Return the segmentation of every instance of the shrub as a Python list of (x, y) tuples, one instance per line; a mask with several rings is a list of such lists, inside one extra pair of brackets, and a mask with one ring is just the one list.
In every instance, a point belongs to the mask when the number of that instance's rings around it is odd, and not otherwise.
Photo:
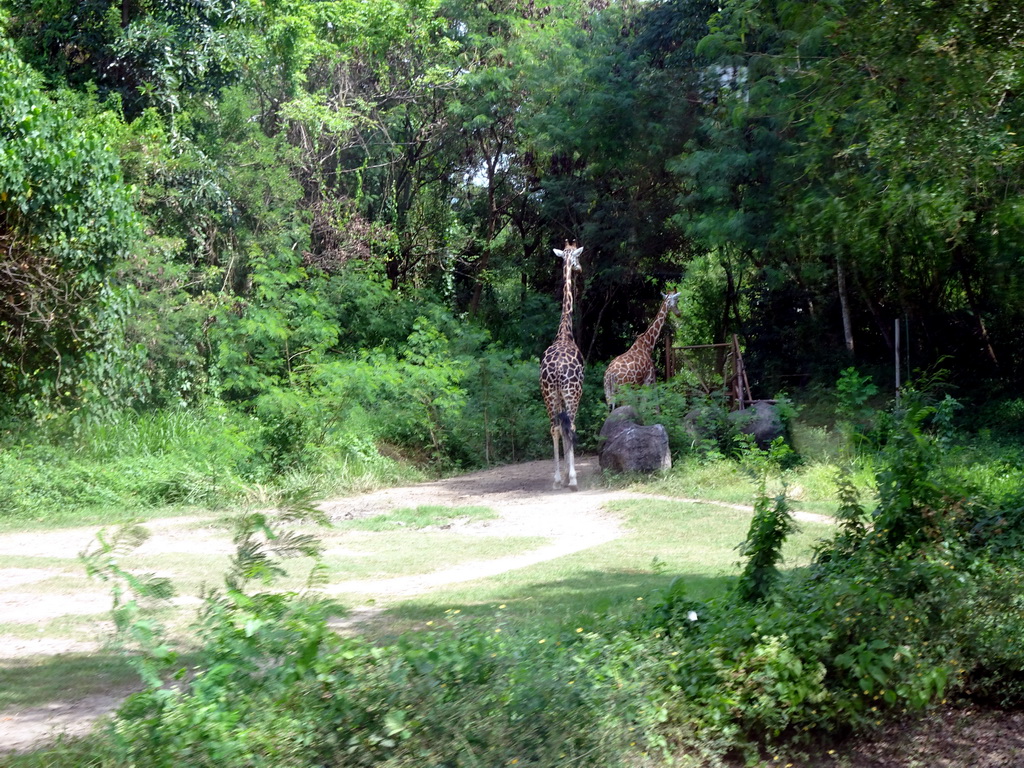
[(722, 391), (706, 394), (692, 390), (680, 378), (649, 387), (623, 387), (617, 395), (617, 405), (630, 405), (637, 409), (644, 423), (662, 423), (668, 431), (670, 448), (674, 456), (680, 457), (691, 454), (710, 459), (737, 456), (736, 439), (738, 432), (734, 423), (730, 420), (726, 393)]
[(452, 423), (454, 441), (466, 465), (490, 465), (538, 458), (547, 455), (551, 445), (547, 415), (539, 393), (537, 361), (520, 361), (515, 354), (496, 346), (490, 346), (472, 364), (465, 383), (467, 401), (465, 408)]

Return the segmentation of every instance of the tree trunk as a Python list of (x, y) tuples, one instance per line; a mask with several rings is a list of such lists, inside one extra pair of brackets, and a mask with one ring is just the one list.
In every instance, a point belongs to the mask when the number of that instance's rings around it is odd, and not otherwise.
[(888, 322), (883, 320), (878, 308), (871, 295), (858, 278), (855, 270), (854, 277), (858, 291), (863, 297), (866, 305), (875, 322), (884, 341), (890, 352), (894, 351), (894, 342)]
[(957, 248), (954, 258), (971, 312), (977, 323), (979, 337), (983, 343), (986, 354), (994, 366), (998, 367), (999, 363), (982, 315), (977, 295), (969, 279), (960, 250)]
[(845, 344), (849, 354), (853, 358), (855, 350), (848, 295), (845, 272), (843, 268), (841, 258), (837, 256), (836, 261), (837, 284), (840, 302), (844, 334)]

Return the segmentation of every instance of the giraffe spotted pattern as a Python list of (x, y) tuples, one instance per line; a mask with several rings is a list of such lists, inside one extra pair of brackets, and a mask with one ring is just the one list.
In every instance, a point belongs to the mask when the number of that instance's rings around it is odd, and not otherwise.
[(566, 485), (572, 490), (577, 490), (574, 450), (576, 438), (575, 431), (575, 420), (581, 399), (584, 373), (583, 357), (574, 340), (572, 328), (573, 297), (572, 282), (574, 273), (581, 272), (579, 257), (583, 249), (568, 241), (564, 250), (554, 249), (554, 253), (563, 260), (563, 294), (561, 319), (555, 339), (542, 356), (540, 368), (540, 387), (550, 421), (554, 458), (554, 488), (562, 488), (563, 482), (559, 443), (565, 460), (567, 475)]
[(606, 370), (604, 381), (605, 398), (609, 408), (614, 408), (616, 390), (623, 385), (645, 386), (655, 383), (655, 369), (652, 356), (652, 352), (664, 325), (669, 311), (677, 312), (676, 307), (680, 293), (663, 294), (663, 301), (655, 318), (650, 327), (638, 337), (629, 350), (613, 360)]

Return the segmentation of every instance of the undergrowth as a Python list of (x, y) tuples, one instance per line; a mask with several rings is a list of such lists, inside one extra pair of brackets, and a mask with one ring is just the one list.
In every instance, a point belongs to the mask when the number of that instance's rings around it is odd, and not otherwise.
[[(113, 537), (92, 561), (95, 572), (115, 577), (119, 626), (136, 643), (147, 689), (126, 703), (106, 730), (82, 743), (68, 743), (15, 761), (14, 765), (173, 766), (443, 766), (700, 765), (801, 758), (820, 744), (960, 696), (1011, 707), (1024, 705), (1024, 598), (1024, 559), (1014, 545), (1022, 531), (1006, 483), (969, 482), (946, 461), (953, 455), (935, 426), (933, 405), (908, 393), (889, 424), (877, 457), (879, 494), (873, 507), (863, 502), (849, 475), (839, 478), (839, 524), (810, 567), (784, 573), (776, 569), (780, 547), (792, 523), (785, 501), (759, 482), (751, 530), (743, 547), (744, 576), (721, 597), (702, 601), (688, 595), (681, 579), (643, 601), (630, 601), (585, 624), (540, 632), (496, 617), (468, 620), (449, 615), (445, 631), (410, 634), (387, 646), (335, 635), (327, 621), (338, 608), (317, 595), (316, 541), (288, 533), (288, 522), (309, 513), (301, 498), (281, 505), (286, 514), (247, 513), (238, 520), (236, 555), (223, 587), (207, 595), (196, 625), (204, 644), (195, 666), (181, 667), (131, 593), (149, 591), (149, 582), (124, 580), (113, 557)], [(284, 593), (273, 588), (281, 558), (292, 554), (315, 555), (307, 589)], [(765, 478), (783, 465), (764, 452), (747, 462)]]
[(242, 503), (263, 485), (283, 491), (307, 487), (322, 496), (340, 492), (366, 490), (420, 477), (418, 472), (381, 454), (370, 440), (351, 435), (325, 441), (306, 452), (304, 463), (276, 470), (262, 441), (263, 427), (258, 420), (223, 407), (213, 406), (206, 409), (180, 409), (140, 413), (126, 412), (98, 422), (77, 421), (69, 417), (49, 419), (30, 432), (17, 431), (0, 436), (0, 524), (12, 525), (108, 522), (128, 514), (170, 506), (220, 509)]

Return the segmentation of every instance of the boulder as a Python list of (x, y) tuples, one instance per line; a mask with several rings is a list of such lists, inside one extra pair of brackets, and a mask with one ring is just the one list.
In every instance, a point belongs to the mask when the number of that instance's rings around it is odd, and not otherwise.
[(635, 408), (627, 405), (615, 408), (608, 416), (600, 431), (600, 437), (606, 440), (625, 427), (631, 425), (642, 425), (642, 420)]
[(682, 427), (685, 433), (691, 440), (695, 444), (707, 441), (720, 445), (724, 444), (730, 440), (730, 436), (733, 432), (734, 426), (731, 422), (729, 412), (723, 407), (710, 403), (706, 403), (697, 406), (686, 413), (682, 421)]
[(756, 401), (743, 410), (730, 413), (729, 417), (733, 422), (740, 433), (752, 435), (759, 448), (766, 449), (775, 439), (786, 435), (786, 427), (779, 408), (773, 401)]
[(605, 423), (600, 433), (603, 440), (599, 455), (599, 463), (602, 469), (617, 472), (652, 472), (672, 467), (666, 428), (660, 424), (646, 426), (636, 423), (640, 420), (633, 408), (626, 406), (614, 410)]

